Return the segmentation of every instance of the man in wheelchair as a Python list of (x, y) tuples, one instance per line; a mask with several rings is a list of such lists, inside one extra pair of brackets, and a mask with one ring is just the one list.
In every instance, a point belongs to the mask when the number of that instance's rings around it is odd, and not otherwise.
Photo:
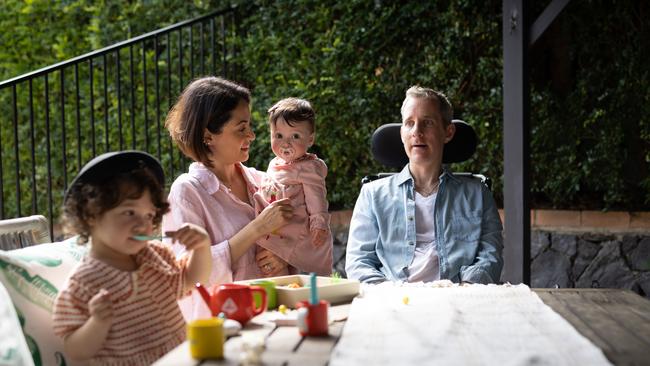
[(472, 128), (462, 122), (452, 122), (452, 106), (444, 94), (428, 88), (413, 86), (407, 90), (401, 110), (402, 122), (399, 126), (399, 134), (407, 159), (401, 172), (363, 185), (353, 212), (347, 246), (346, 261), (347, 277), (363, 282), (376, 283), (385, 281), (428, 282), (444, 279), (464, 283), (494, 283), (499, 281), (503, 264), (502, 253), (502, 226), (494, 200), (487, 185), (471, 176), (453, 174), (443, 163), (465, 160), (474, 152), (476, 141), (464, 151), (470, 150), (469, 156), (462, 156), (460, 160), (456, 156), (466, 154), (458, 144), (464, 137), (455, 137), (457, 127)]

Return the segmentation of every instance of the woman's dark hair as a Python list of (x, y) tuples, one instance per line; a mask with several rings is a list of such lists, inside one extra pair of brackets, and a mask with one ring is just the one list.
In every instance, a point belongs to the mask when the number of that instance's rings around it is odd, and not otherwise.
[(90, 229), (89, 220), (93, 218), (97, 219), (107, 211), (118, 206), (124, 199), (138, 199), (144, 194), (145, 190), (149, 191), (152, 201), (156, 209), (156, 213), (153, 221), (155, 230), (159, 228), (163, 215), (168, 212), (169, 206), (163, 188), (155, 174), (143, 165), (133, 170), (116, 174), (101, 183), (91, 183), (80, 181), (70, 187), (63, 209), (63, 221), (65, 233), (79, 234), (78, 243), (82, 244), (87, 242), (90, 235)]
[(192, 81), (184, 90), (166, 118), (165, 126), (168, 130), (172, 139), (186, 156), (209, 167), (213, 167), (209, 158), (209, 147), (204, 144), (204, 132), (206, 128), (212, 133), (218, 134), (222, 132), (223, 127), (232, 116), (232, 112), (242, 100), (250, 104), (250, 91), (246, 88), (231, 81), (216, 77), (204, 77)]

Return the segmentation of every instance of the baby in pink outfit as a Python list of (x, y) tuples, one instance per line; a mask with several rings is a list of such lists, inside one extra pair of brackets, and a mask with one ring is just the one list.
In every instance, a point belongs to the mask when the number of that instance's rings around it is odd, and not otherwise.
[(276, 156), (269, 164), (266, 177), (262, 180), (260, 189), (255, 195), (256, 212), (261, 212), (269, 203), (282, 198), (290, 198), (294, 211), (294, 215), (291, 222), (274, 233), (256, 242), (283, 259), (290, 265), (287, 274), (298, 272), (315, 272), (320, 275), (330, 275), (332, 270), (332, 237), (329, 225), (328, 205), (325, 179), (327, 172), (327, 165), (314, 154), (308, 153), (307, 149), (314, 144), (314, 134), (315, 112), (308, 101), (295, 98), (287, 98), (280, 101), (268, 110), (271, 135), (271, 147)]

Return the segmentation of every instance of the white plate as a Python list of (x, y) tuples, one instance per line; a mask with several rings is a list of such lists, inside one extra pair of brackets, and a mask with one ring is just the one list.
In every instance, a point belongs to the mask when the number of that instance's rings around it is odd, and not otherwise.
[[(263, 280), (270, 280), (276, 283), (277, 299), (277, 305), (283, 304), (289, 308), (294, 308), (298, 302), (308, 300), (310, 296), (310, 291), (309, 287), (310, 275), (291, 275), (286, 276), (263, 278)], [(341, 278), (321, 277), (316, 278), (319, 299), (327, 300), (332, 304), (350, 302), (359, 292), (359, 281)], [(238, 281), (235, 283), (249, 284), (259, 279), (252, 279), (244, 281)], [(291, 288), (286, 286), (292, 283), (300, 284), (301, 288)]]

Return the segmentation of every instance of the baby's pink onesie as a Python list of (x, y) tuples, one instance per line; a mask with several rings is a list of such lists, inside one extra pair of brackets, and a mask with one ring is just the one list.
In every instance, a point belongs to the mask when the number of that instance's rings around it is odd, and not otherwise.
[[(290, 223), (281, 228), (276, 232), (260, 239), (257, 243), (280, 257), (293, 267), (299, 272), (315, 272), (320, 275), (330, 276), (332, 269), (332, 237), (329, 225), (330, 216), (328, 212), (328, 202), (326, 196), (325, 178), (327, 174), (327, 165), (314, 154), (307, 154), (292, 163), (285, 163), (283, 159), (276, 157), (269, 164), (266, 177), (262, 180), (260, 189), (255, 195), (255, 207), (258, 214), (273, 201), (288, 197), (294, 209), (294, 215)], [(326, 239), (322, 245), (314, 246), (311, 240), (311, 232), (314, 228), (326, 231)]]

